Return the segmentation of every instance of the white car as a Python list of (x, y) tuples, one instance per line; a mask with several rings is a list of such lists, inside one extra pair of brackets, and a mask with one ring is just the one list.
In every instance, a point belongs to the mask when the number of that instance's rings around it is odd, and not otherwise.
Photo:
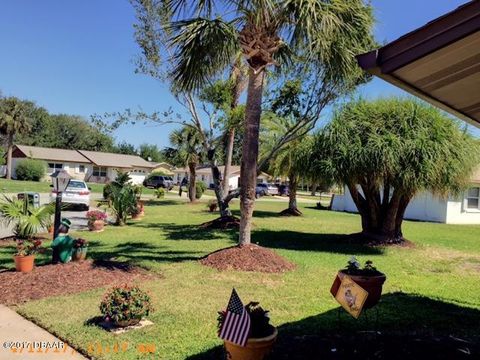
[[(90, 190), (85, 182), (80, 180), (75, 180), (71, 179), (66, 189), (62, 194), (62, 204), (80, 205), (83, 209), (88, 211), (90, 203)], [(56, 200), (57, 194), (53, 189), (50, 196), (52, 202)]]

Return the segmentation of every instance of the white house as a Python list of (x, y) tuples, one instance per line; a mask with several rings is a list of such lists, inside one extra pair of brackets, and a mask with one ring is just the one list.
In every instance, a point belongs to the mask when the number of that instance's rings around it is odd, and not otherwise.
[(106, 183), (115, 179), (117, 175), (118, 171), (128, 172), (134, 184), (140, 184), (156, 165), (151, 163), (138, 156), (110, 153), (79, 150), (58, 149), (20, 145), (15, 145), (12, 154), (12, 177), (16, 179), (16, 168), (19, 161), (26, 158), (30, 158), (44, 161), (47, 165), (47, 176), (59, 169), (65, 170), (74, 178), (89, 182)]
[[(204, 182), (207, 187), (214, 183), (211, 168), (209, 167), (200, 167), (196, 169), (196, 180)], [(230, 190), (238, 188), (239, 181), (240, 175), (240, 166), (232, 165), (231, 167), (230, 176), (228, 180)], [(178, 168), (173, 170), (174, 174), (174, 182), (179, 183), (183, 180), (184, 177), (189, 177), (189, 168)], [(257, 182), (262, 183), (267, 182), (270, 176), (268, 174), (261, 172), (257, 178)], [(220, 172), (223, 178), (225, 166), (218, 166)]]
[[(459, 197), (450, 196), (444, 199), (438, 197), (429, 192), (423, 192), (414, 197), (408, 206), (405, 213), (405, 219), (437, 222), (451, 224), (480, 224), (480, 168), (474, 175), (471, 180), (471, 185), (463, 195)], [(335, 195), (332, 204), (332, 210), (336, 211), (357, 212), (357, 209), (347, 188), (345, 187), (343, 195)]]

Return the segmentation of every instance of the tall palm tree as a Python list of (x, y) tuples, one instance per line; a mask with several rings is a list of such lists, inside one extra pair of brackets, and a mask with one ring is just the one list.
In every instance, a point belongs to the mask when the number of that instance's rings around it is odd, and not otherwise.
[(196, 201), (196, 169), (200, 163), (204, 158), (204, 153), (202, 144), (202, 140), (196, 129), (190, 126), (184, 126), (184, 128), (173, 130), (169, 137), (170, 142), (173, 147), (173, 151), (169, 152), (172, 156), (172, 162), (180, 166), (187, 166), (189, 170), (189, 184), (188, 195), (191, 202)]
[[(143, 38), (140, 44), (145, 55), (154, 65), (162, 62), (157, 40), (163, 36), (173, 50), (174, 67), (170, 75), (177, 89), (188, 92), (198, 90), (213, 77), (230, 66), (235, 55), (240, 51), (249, 67), (244, 137), (241, 168), (241, 217), (239, 239), (240, 244), (250, 244), (251, 222), (255, 199), (257, 168), (259, 126), (262, 109), (262, 95), (265, 83), (265, 69), (270, 65), (281, 65), (298, 56), (321, 63), (324, 70), (330, 72), (332, 84), (339, 78), (350, 76), (352, 71), (358, 74), (354, 55), (372, 47), (371, 30), (373, 21), (371, 8), (361, 0), (203, 0), (199, 1), (177, 0), (167, 0), (156, 2), (152, 0), (132, 0), (143, 11), (140, 15), (142, 22), (136, 26), (137, 34), (142, 32), (153, 34)], [(159, 26), (158, 21), (163, 25), (167, 17), (168, 26)], [(218, 16), (218, 10), (224, 11), (225, 16)]]
[(7, 151), (7, 169), (6, 178), (11, 180), (12, 166), (12, 153), (15, 136), (29, 131), (31, 127), (31, 123), (29, 113), (30, 104), (15, 97), (0, 98), (0, 134), (6, 139)]

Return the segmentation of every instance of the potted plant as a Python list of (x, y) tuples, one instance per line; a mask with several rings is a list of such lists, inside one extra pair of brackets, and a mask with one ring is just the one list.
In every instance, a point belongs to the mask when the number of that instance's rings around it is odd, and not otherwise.
[(34, 240), (17, 240), (17, 251), (14, 257), (16, 271), (27, 273), (33, 270), (34, 264), (35, 254), (39, 252), (41, 249), (42, 240), (36, 239)]
[[(270, 352), (276, 339), (278, 332), (276, 328), (270, 324), (269, 312), (260, 307), (258, 302), (251, 302), (244, 307), (250, 316), (250, 330), (247, 342), (245, 346), (241, 346), (224, 340), (224, 344), (227, 352), (227, 358), (230, 360), (263, 360)], [(226, 317), (226, 311), (220, 311), (218, 318), (218, 328), (220, 330)]]
[(340, 283), (345, 276), (349, 276), (352, 280), (368, 292), (368, 295), (363, 307), (365, 309), (371, 308), (377, 304), (381, 297), (383, 284), (386, 280), (386, 275), (375, 268), (372, 261), (367, 260), (363, 268), (354, 256), (348, 261), (346, 268), (339, 271), (337, 275), (337, 278), (330, 291), (334, 297), (338, 290)]
[(88, 221), (88, 228), (90, 231), (94, 231), (98, 232), (103, 231), (106, 219), (107, 219), (107, 215), (105, 212), (98, 210), (92, 210), (87, 212), (86, 216)]
[(88, 248), (88, 241), (85, 239), (79, 238), (75, 240), (74, 244), (74, 248), (72, 256), (72, 260), (75, 261), (82, 261), (86, 259), (86, 256)]
[(137, 200), (137, 208), (139, 212), (139, 216), (144, 216), (144, 201), (142, 200)]
[(153, 310), (150, 297), (148, 294), (136, 286), (123, 285), (114, 287), (105, 294), (100, 306), (100, 310), (105, 321), (113, 323), (116, 327), (124, 327), (138, 324), (143, 318), (148, 316)]
[(141, 210), (137, 207), (132, 208), (130, 212), (131, 216), (133, 220), (137, 220), (141, 218)]

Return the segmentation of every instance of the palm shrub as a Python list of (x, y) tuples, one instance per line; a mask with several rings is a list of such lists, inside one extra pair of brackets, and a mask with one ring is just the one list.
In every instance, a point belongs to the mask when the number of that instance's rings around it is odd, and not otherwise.
[(45, 176), (46, 172), (46, 163), (40, 160), (30, 159), (25, 159), (18, 162), (16, 169), (16, 176), (18, 180), (31, 181), (39, 181)]
[(3, 199), (0, 203), (0, 221), (7, 226), (13, 226), (13, 231), (16, 238), (28, 240), (33, 238), (37, 234), (48, 227), (51, 223), (51, 218), (55, 211), (54, 204), (43, 205), (43, 206), (36, 208), (29, 204), (28, 199), (18, 200), (12, 197), (8, 197), (4, 195)]
[(164, 198), (165, 194), (165, 189), (161, 188), (156, 188), (158, 189), (155, 189), (154, 193), (158, 200), (159, 199)]
[(110, 206), (116, 218), (115, 225), (122, 226), (126, 224), (127, 217), (137, 211), (137, 200), (136, 195), (132, 186), (127, 184), (122, 187), (116, 186), (112, 186), (112, 191), (109, 198)]
[(196, 183), (196, 188), (195, 197), (196, 199), (200, 199), (207, 188), (205, 184), (201, 181), (197, 182)]

